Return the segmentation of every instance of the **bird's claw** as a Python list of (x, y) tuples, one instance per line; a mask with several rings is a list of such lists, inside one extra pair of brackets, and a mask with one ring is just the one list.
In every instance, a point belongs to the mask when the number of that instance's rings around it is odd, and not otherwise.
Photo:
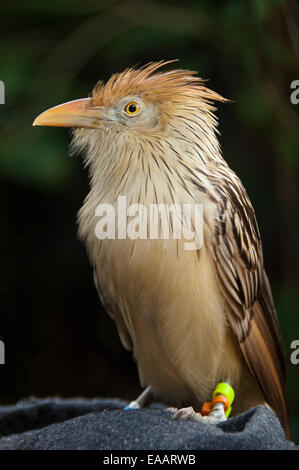
[[(223, 411), (220, 407), (213, 408), (213, 409), (208, 416), (202, 416), (201, 413), (195, 411), (192, 406), (184, 408), (175, 411), (175, 413), (172, 418), (175, 419), (180, 419), (198, 421), (208, 424), (217, 424), (227, 419)], [(169, 411), (172, 409), (168, 409)]]

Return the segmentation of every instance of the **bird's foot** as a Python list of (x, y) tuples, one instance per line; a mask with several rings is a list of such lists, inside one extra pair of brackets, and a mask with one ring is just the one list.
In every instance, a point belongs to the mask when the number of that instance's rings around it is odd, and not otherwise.
[(167, 411), (175, 412), (172, 418), (177, 419), (189, 420), (198, 421), (208, 424), (217, 424), (226, 420), (227, 420), (225, 414), (223, 405), (220, 403), (216, 403), (213, 408), (208, 415), (204, 416), (200, 413), (195, 411), (192, 407), (183, 408), (178, 410), (173, 408), (168, 408)]
[(168, 408), (168, 410), (174, 412), (173, 419), (188, 419), (196, 421), (200, 421), (209, 424), (217, 424), (221, 422), (226, 421), (231, 411), (231, 405), (234, 400), (234, 392), (233, 388), (229, 384), (228, 379), (227, 382), (223, 382), (219, 383), (213, 393), (212, 400), (211, 402), (205, 402), (202, 407), (201, 413), (196, 412), (192, 407), (183, 408), (178, 410), (172, 408)]
[(136, 400), (132, 400), (134, 401), (131, 401), (128, 405), (124, 407), (124, 411), (125, 410), (128, 411), (126, 410), (140, 409), (142, 408)]
[(143, 408), (148, 405), (153, 401), (153, 397), (151, 389), (151, 387), (147, 387), (136, 400), (131, 401), (124, 409), (125, 410), (130, 410), (139, 409)]

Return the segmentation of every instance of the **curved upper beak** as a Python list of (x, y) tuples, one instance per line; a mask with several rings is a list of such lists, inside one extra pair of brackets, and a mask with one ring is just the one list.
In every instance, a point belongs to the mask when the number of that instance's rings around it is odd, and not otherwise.
[(33, 122), (33, 126), (44, 126), (67, 127), (81, 127), (94, 128), (98, 127), (101, 112), (99, 108), (93, 108), (90, 106), (91, 98), (85, 98), (68, 102), (54, 107), (47, 110), (38, 116)]

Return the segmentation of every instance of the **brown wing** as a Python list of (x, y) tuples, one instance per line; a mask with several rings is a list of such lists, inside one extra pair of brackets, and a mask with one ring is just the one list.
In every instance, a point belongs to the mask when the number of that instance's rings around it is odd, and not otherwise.
[(218, 275), (223, 292), (227, 302), (229, 313), (229, 320), (249, 369), (254, 374), (267, 401), (277, 414), (288, 436), (289, 434), (286, 401), (286, 382), (283, 347), (277, 318), (272, 298), (269, 282), (263, 267), (263, 257), (260, 236), (253, 209), (245, 190), (240, 181), (232, 171), (228, 178), (224, 178), (221, 185), (216, 188), (222, 202), (218, 206), (216, 234), (216, 242), (214, 246), (214, 252)]

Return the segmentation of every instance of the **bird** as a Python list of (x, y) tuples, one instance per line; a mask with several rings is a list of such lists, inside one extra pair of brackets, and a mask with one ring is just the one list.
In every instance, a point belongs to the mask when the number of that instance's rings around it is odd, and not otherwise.
[[(228, 417), (224, 412), (233, 401), (232, 416), (264, 403), (274, 410), (288, 437), (289, 432), (286, 396), (286, 378), (283, 342), (269, 282), (264, 266), (262, 242), (254, 210), (242, 182), (223, 157), (220, 145), (216, 104), (230, 101), (206, 86), (206, 82), (195, 71), (169, 67), (173, 60), (162, 60), (139, 66), (133, 66), (111, 76), (106, 83), (98, 80), (89, 97), (68, 102), (43, 111), (33, 122), (34, 126), (68, 127), (72, 129), (71, 151), (81, 153), (89, 173), (90, 189), (78, 214), (78, 235), (86, 246), (100, 300), (115, 323), (122, 345), (134, 355), (141, 385), (145, 390), (141, 396), (132, 402), (132, 408), (142, 406), (154, 398), (174, 406), (175, 418), (205, 419), (212, 424)], [(125, 198), (128, 207), (142, 205), (147, 212), (153, 206), (188, 205), (202, 207), (202, 241), (192, 249), (186, 249), (186, 237), (163, 237), (161, 220), (158, 225), (158, 237), (118, 236), (119, 226), (114, 237), (96, 235), (99, 220), (97, 207), (113, 208), (116, 217), (127, 216), (118, 205), (120, 196)], [(168, 220), (170, 235), (189, 222), (194, 229), (195, 215), (184, 218), (178, 213)], [(210, 409), (204, 417), (203, 403)]]

